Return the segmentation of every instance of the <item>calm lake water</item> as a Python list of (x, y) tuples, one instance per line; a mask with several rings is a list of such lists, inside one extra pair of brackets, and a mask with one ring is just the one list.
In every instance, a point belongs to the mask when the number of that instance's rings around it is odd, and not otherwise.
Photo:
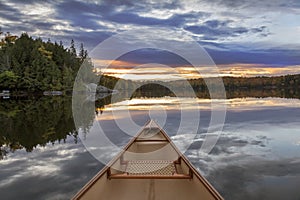
[[(150, 117), (158, 120), (180, 149), (193, 137), (193, 140), (185, 154), (196, 167), (227, 200), (254, 200), (258, 199), (299, 200), (300, 196), (300, 103), (300, 99), (270, 98), (235, 98), (224, 100), (216, 100), (214, 109), (219, 110), (218, 106), (227, 105), (226, 119), (219, 140), (209, 155), (204, 154), (200, 149), (205, 136), (213, 133), (206, 134), (211, 118), (211, 100), (183, 97), (177, 98), (162, 95), (158, 97), (138, 97), (130, 99), (119, 99), (115, 104), (110, 104), (110, 97), (101, 99), (95, 103), (87, 99), (85, 104), (77, 106), (77, 112), (85, 116), (76, 123), (80, 130), (75, 129), (72, 113), (72, 97), (24, 97), (5, 99), (0, 99), (0, 144), (1, 148), (0, 167), (0, 199), (10, 200), (19, 199), (29, 200), (36, 199), (56, 200), (61, 199), (69, 199), (104, 166), (86, 150), (85, 145), (97, 138), (97, 130), (95, 124), (100, 125), (106, 135), (116, 146), (121, 147), (128, 142), (130, 136), (123, 132), (134, 130), (143, 125)], [(98, 159), (109, 160), (115, 155), (116, 149), (101, 145), (102, 153), (98, 155)], [(122, 123), (126, 122), (128, 112), (138, 127), (122, 128)], [(92, 111), (85, 110), (86, 105), (96, 105), (97, 109)], [(195, 113), (200, 114), (200, 120), (194, 118)], [(199, 124), (200, 128), (196, 131), (193, 127)], [(184, 116), (184, 123), (179, 125)], [(117, 118), (119, 126), (115, 123)]]

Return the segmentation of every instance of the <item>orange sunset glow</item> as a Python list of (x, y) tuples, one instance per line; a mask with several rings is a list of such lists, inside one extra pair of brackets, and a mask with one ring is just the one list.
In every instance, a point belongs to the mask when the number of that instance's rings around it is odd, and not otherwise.
[[(191, 66), (170, 66), (159, 64), (142, 64), (130, 62), (119, 60), (95, 60), (94, 63), (96, 67), (96, 71), (107, 75), (114, 76), (120, 78), (136, 80), (149, 80), (156, 79), (163, 80), (192, 79), (204, 77), (228, 76), (235, 77), (244, 77), (267, 76), (277, 76), (291, 74), (296, 74), (300, 73), (300, 66), (298, 65), (275, 67), (259, 64), (248, 64), (238, 63), (236, 64), (218, 65), (216, 67), (204, 66), (199, 66), (195, 67)], [(109, 66), (106, 69), (105, 66)]]

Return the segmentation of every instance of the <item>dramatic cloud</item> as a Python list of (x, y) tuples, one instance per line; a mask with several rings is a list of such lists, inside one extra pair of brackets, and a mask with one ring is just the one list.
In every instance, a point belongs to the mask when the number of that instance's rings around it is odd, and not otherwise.
[[(41, 37), (45, 39), (62, 40), (66, 45), (73, 37), (79, 45), (82, 41), (90, 51), (102, 41), (115, 34), (129, 30), (137, 30), (149, 27), (157, 28), (157, 34), (162, 34), (160, 28), (166, 28), (181, 33), (183, 37), (181, 39), (183, 43), (187, 37), (191, 37), (205, 47), (217, 64), (252, 63), (275, 65), (300, 65), (300, 54), (297, 50), (300, 46), (300, 3), (296, 0), (271, 0), (263, 1), (255, 0), (251, 1), (243, 0), (238, 1), (232, 0), (206, 0), (186, 1), (172, 0), (163, 2), (146, 0), (138, 1), (127, 0), (123, 1), (115, 0), (90, 0), (86, 1), (78, 0), (62, 1), (64, 0), (46, 1), (32, 0), (28, 1), (14, 0), (2, 0), (0, 4), (0, 26), (3, 32), (9, 31), (15, 34), (27, 32), (35, 37)], [(141, 60), (155, 62), (162, 64), (182, 64), (179, 59), (151, 53), (147, 55), (137, 54), (135, 56), (124, 60), (140, 64)], [(166, 38), (177, 40), (171, 33)]]
[(208, 40), (214, 40), (219, 38), (217, 37), (235, 37), (240, 36), (244, 34), (260, 34), (260, 36), (262, 36), (266, 37), (270, 34), (266, 31), (266, 26), (263, 26), (254, 28), (236, 27), (230, 27), (229, 24), (233, 21), (226, 21), (211, 20), (204, 22), (203, 25), (193, 26), (186, 26), (184, 29), (198, 35), (202, 35), (205, 36), (201, 38)]

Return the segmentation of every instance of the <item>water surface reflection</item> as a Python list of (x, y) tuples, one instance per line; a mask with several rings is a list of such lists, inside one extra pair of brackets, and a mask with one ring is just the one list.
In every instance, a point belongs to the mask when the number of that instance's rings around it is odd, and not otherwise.
[[(85, 112), (86, 104), (95, 104), (97, 109), (86, 112), (85, 120), (81, 121), (80, 130), (76, 130), (72, 117), (71, 98), (65, 97), (47, 97), (0, 100), (0, 142), (2, 159), (0, 161), (0, 191), (2, 199), (68, 199), (73, 195), (103, 166), (86, 151), (82, 143), (78, 138), (79, 134), (85, 134), (85, 140), (93, 140), (93, 134), (90, 128), (93, 123), (99, 123), (109, 139), (119, 146), (126, 144), (130, 137), (121, 130), (114, 121), (117, 117), (120, 121), (126, 117), (125, 112), (128, 108), (134, 122), (139, 125), (143, 125), (150, 117), (160, 117), (163, 111), (167, 118), (163, 126), (176, 144), (180, 147), (196, 132), (196, 136), (189, 148), (185, 153), (190, 160), (221, 193), (227, 199), (237, 200), (244, 199), (289, 199), (294, 200), (299, 199), (300, 195), (298, 188), (300, 181), (300, 136), (299, 132), (300, 122), (300, 99), (268, 98), (237, 98), (214, 101), (218, 104), (227, 106), (228, 110), (223, 132), (217, 144), (209, 155), (205, 155), (199, 150), (207, 133), (211, 115), (210, 108), (211, 100), (207, 99), (183, 97), (177, 98), (171, 95), (155, 97), (151, 97), (147, 94), (126, 98), (120, 98), (115, 104), (110, 104), (110, 97), (106, 97), (95, 102), (87, 98), (83, 105), (78, 105), (78, 112)], [(199, 129), (195, 130), (187, 123), (178, 131), (181, 118), (181, 108), (188, 113), (198, 109), (200, 116)], [(102, 155), (108, 160), (114, 155), (111, 150)], [(193, 123), (194, 119), (190, 119), (188, 123)]]

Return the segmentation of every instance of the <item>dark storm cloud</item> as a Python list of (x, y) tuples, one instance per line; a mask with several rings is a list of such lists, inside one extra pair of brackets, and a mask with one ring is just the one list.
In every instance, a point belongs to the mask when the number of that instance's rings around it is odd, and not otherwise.
[(20, 4), (24, 4), (23, 5), (35, 3), (50, 2), (54, 3), (58, 0), (9, 0), (8, 2)]
[(291, 8), (300, 7), (300, 2), (297, 0), (267, 0), (263, 1), (259, 0), (238, 0), (240, 1), (234, 0), (211, 0), (209, 1), (205, 0), (201, 0), (202, 2), (209, 3), (216, 5), (223, 6), (227, 7), (231, 9), (233, 8), (236, 9), (254, 9), (253, 11), (255, 11), (255, 9), (253, 8), (260, 8), (256, 11), (262, 10), (260, 9), (269, 10), (280, 10), (284, 8), (288, 8), (289, 9)]
[(204, 24), (209, 27), (212, 28), (217, 28), (227, 26), (230, 22), (234, 22), (231, 20), (222, 21), (218, 20), (208, 20), (210, 21), (206, 21)]
[(34, 30), (35, 30), (35, 26), (34, 28), (26, 25), (24, 24), (19, 24), (15, 25), (11, 24), (12, 25), (6, 25), (2, 27), (2, 31), (5, 32), (9, 32), (14, 33), (15, 30), (21, 30), (23, 32), (30, 32)]
[(243, 27), (234, 28), (218, 29), (214, 29), (208, 26), (204, 26), (206, 25), (202, 26), (189, 26), (185, 27), (185, 30), (189, 31), (196, 34), (200, 34), (212, 36), (236, 36), (240, 35), (244, 33), (248, 33), (249, 31), (249, 30)]
[(216, 39), (219, 37), (232, 37), (237, 36), (248, 33), (264, 33), (267, 37), (268, 33), (266, 31), (266, 26), (262, 26), (255, 28), (237, 27), (233, 27), (229, 26), (230, 20), (226, 21), (212, 20), (204, 22), (202, 25), (185, 26), (185, 30), (189, 31), (195, 34), (202, 34), (206, 36), (206, 40), (208, 38), (212, 39)]
[(116, 13), (105, 16), (104, 15), (104, 19), (122, 24), (127, 24), (144, 25), (149, 26), (158, 25), (164, 27), (170, 26), (173, 27), (179, 27), (183, 26), (186, 22), (191, 21), (192, 21), (197, 17), (201, 17), (206, 14), (202, 13), (181, 14), (178, 14), (172, 16), (172, 17), (165, 19), (160, 19), (148, 17), (142, 17), (136, 14), (124, 12), (120, 13)]
[(140, 1), (132, 0), (102, 0), (101, 3), (112, 6), (124, 6), (128, 9), (132, 8), (136, 10), (138, 7), (138, 10), (143, 10), (145, 11), (151, 9), (174, 9), (181, 8), (182, 4), (181, 6), (180, 0), (175, 0), (170, 2), (156, 1), (151, 2), (147, 0), (138, 0)]
[(64, 20), (66, 20), (70, 22), (72, 26), (93, 29), (104, 28), (97, 23), (100, 19), (102, 15), (110, 11), (111, 7), (103, 5), (98, 5), (86, 3), (78, 1), (68, 1), (60, 3), (56, 6), (57, 18)]
[[(118, 7), (111, 6), (115, 3), (115, 4), (119, 5), (119, 1), (109, 3), (97, 4), (99, 5), (92, 4), (76, 1), (68, 1), (57, 5), (58, 17), (69, 20), (73, 26), (77, 26), (86, 28), (88, 27), (92, 29), (101, 28), (97, 22), (98, 21), (102, 21), (110, 23), (112, 22), (122, 24), (126, 24), (141, 25), (150, 26), (157, 25), (165, 27), (168, 26), (180, 27), (184, 25), (187, 21), (192, 21), (198, 18), (206, 15), (206, 13), (198, 12), (194, 12), (187, 14), (176, 14), (166, 19), (161, 19), (149, 17), (143, 17), (137, 14), (137, 11), (148, 11), (154, 8), (150, 7), (150, 8), (138, 6), (137, 5), (136, 9), (129, 7), (130, 4), (125, 2), (123, 5), (129, 6), (122, 11), (116, 11)], [(153, 5), (153, 7), (177, 7), (174, 5), (164, 4), (162, 5)]]
[(68, 37), (73, 39), (76, 41), (84, 41), (84, 46), (89, 50), (91, 50), (97, 45), (104, 40), (113, 35), (114, 34), (108, 31), (95, 31), (91, 32), (79, 31), (68, 31), (65, 33), (69, 36)]
[(233, 50), (233, 49), (229, 51), (223, 51), (211, 49), (206, 49), (216, 64), (221, 64), (244, 63), (262, 64), (273, 65), (282, 65), (280, 66), (289, 65), (296, 65), (300, 63), (300, 56), (299, 52), (296, 52), (292, 50), (284, 50), (270, 49), (263, 51), (251, 51), (247, 50), (241, 51)]
[(0, 17), (13, 21), (18, 20), (23, 16), (19, 11), (19, 10), (14, 8), (11, 6), (5, 4), (1, 2), (0, 3)]
[(165, 65), (176, 66), (186, 65), (191, 64), (183, 58), (171, 52), (167, 51), (160, 50), (154, 49), (141, 49), (139, 50), (133, 51), (126, 54), (118, 58), (118, 60), (141, 64), (153, 63), (157, 63)]

